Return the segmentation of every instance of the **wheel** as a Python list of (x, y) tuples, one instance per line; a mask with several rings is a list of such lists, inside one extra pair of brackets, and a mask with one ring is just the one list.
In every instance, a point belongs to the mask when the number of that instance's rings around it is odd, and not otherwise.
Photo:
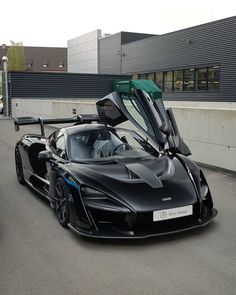
[(114, 148), (113, 153), (114, 156), (117, 152), (119, 152), (123, 150), (132, 150), (132, 147), (127, 143), (124, 143), (120, 144)]
[(55, 202), (54, 209), (57, 216), (59, 222), (63, 227), (67, 227), (68, 224), (70, 220), (69, 208), (69, 204), (68, 200), (69, 198), (69, 194), (68, 189), (64, 181), (60, 178), (58, 178), (55, 185)]
[(21, 156), (20, 152), (18, 148), (16, 148), (15, 151), (15, 164), (17, 177), (20, 184), (24, 185), (27, 182), (25, 182), (23, 169)]

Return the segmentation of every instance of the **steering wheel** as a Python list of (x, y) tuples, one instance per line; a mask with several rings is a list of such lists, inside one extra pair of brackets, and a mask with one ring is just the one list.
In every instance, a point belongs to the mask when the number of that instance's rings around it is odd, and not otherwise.
[(125, 151), (126, 150), (132, 150), (132, 147), (127, 143), (122, 143), (120, 144), (114, 148), (113, 153), (111, 154), (115, 155), (115, 154), (119, 148), (121, 148), (123, 145)]

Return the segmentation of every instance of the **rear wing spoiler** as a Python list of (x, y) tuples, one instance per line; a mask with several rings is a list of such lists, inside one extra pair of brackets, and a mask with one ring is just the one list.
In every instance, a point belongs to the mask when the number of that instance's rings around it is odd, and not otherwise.
[(86, 123), (99, 122), (100, 120), (98, 116), (94, 114), (90, 115), (86, 114), (87, 115), (80, 115), (70, 118), (64, 118), (44, 119), (40, 118), (42, 117), (37, 118), (31, 117), (16, 117), (14, 120), (15, 131), (19, 131), (19, 126), (28, 125), (33, 125), (37, 124), (40, 125), (41, 131), (41, 136), (45, 136), (44, 124), (57, 124), (70, 123), (74, 123), (74, 125), (84, 124)]

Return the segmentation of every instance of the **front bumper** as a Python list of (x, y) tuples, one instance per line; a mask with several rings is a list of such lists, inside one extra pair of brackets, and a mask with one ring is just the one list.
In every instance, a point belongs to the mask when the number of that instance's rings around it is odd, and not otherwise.
[(210, 213), (204, 215), (204, 217), (196, 219), (196, 218), (185, 217), (171, 220), (172, 221), (163, 221), (140, 225), (136, 227), (129, 229), (123, 229), (118, 227), (112, 226), (109, 224), (105, 224), (97, 230), (86, 230), (72, 224), (68, 224), (68, 226), (75, 234), (87, 237), (94, 238), (119, 239), (143, 239), (158, 236), (176, 233), (189, 230), (196, 228), (202, 227), (206, 225), (217, 215), (218, 211), (213, 208)]

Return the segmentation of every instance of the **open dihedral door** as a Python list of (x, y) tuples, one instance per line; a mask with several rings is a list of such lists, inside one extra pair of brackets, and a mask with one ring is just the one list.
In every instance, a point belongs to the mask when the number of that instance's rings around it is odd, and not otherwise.
[(174, 116), (173, 111), (170, 109), (165, 110), (162, 98), (162, 91), (157, 87), (153, 81), (149, 80), (132, 80), (130, 81), (122, 81), (115, 84), (115, 91), (106, 96), (97, 102), (97, 109), (100, 120), (106, 124), (113, 126), (117, 125), (128, 120), (137, 128), (155, 143), (163, 150), (168, 149), (174, 152), (180, 153), (187, 156), (191, 154), (191, 153), (188, 147), (183, 141), (180, 135)]

